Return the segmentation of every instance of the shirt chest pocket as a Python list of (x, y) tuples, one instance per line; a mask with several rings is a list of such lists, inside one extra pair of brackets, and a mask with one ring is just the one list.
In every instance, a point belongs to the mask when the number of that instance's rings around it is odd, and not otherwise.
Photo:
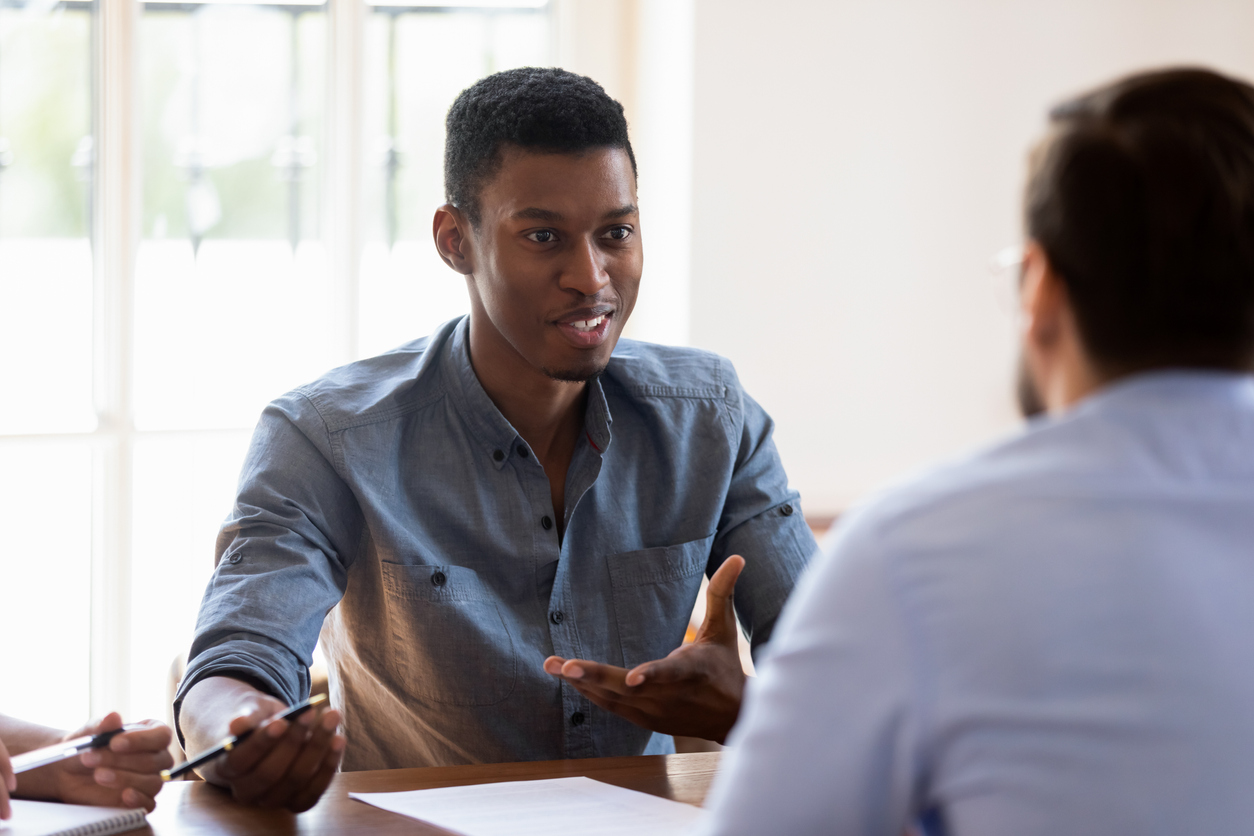
[(393, 646), (387, 656), (403, 686), (411, 695), (434, 703), (469, 706), (498, 704), (512, 694), (517, 676), (517, 652), (494, 595), (471, 569), (448, 565), (414, 565), (383, 562), (382, 577), (386, 598), (388, 632)]
[(617, 627), (625, 666), (629, 668), (664, 656), (682, 644), (709, 557), (714, 534), (701, 539), (674, 545), (612, 555), (608, 559)]

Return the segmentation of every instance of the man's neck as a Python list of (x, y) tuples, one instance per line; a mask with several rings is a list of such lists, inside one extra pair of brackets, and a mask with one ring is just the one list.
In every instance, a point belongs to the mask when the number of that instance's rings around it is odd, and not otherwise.
[(476, 342), (473, 327), (469, 343), (472, 368), (484, 390), (497, 408), (528, 444), (541, 463), (555, 457), (568, 458), (583, 425), (588, 382), (555, 380), (533, 368), (517, 356), (495, 356), (503, 353)]

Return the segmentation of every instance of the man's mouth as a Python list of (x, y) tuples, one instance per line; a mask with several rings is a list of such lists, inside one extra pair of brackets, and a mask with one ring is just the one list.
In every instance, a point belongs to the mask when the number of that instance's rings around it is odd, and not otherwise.
[(556, 322), (558, 329), (574, 347), (583, 349), (594, 348), (604, 343), (608, 335), (610, 322), (615, 312), (611, 309), (601, 308), (600, 312), (593, 308), (575, 312)]
[(603, 314), (594, 318), (585, 320), (575, 321), (568, 323), (575, 329), (582, 332), (590, 332), (596, 330), (607, 317)]

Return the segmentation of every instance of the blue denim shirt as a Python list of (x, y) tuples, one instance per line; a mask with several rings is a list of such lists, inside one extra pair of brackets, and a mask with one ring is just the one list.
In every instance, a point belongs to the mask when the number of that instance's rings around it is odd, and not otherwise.
[(548, 478), (526, 444), (489, 399), (470, 365), (466, 318), (387, 354), (343, 367), (275, 401), (264, 411), (243, 468), (236, 505), (217, 539), (217, 567), (203, 599), (188, 668), (175, 705), (195, 682), (210, 675), (241, 676), (291, 703), (307, 695), (312, 651), (320, 636), (331, 671), (331, 702), (345, 713), (345, 770), (670, 752), (673, 742), (601, 709), (541, 669), (550, 654), (631, 666), (663, 656), (681, 644), (701, 581), (734, 552), (748, 560), (735, 594), (736, 610), (755, 650), (767, 640), (785, 600), (816, 547), (771, 441), (772, 420), (742, 389), (728, 361), (709, 353), (622, 340), (603, 375), (590, 384), (584, 429), (567, 473), (565, 534), (559, 543)]

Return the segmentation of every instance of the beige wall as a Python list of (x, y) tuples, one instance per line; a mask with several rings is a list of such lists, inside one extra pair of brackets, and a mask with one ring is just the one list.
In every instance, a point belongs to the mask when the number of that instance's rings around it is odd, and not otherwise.
[(881, 482), (1016, 426), (1008, 391), (1015, 346), (1011, 319), (993, 297), (988, 257), (1018, 239), (1018, 202), (1026, 148), (1041, 128), (1050, 102), (1136, 68), (1182, 62), (1202, 63), (1254, 78), (1254, 3), (1247, 0), (843, 0), (839, 2), (696, 0), (690, 343), (732, 357), (748, 390), (773, 413), (784, 461), (810, 512), (836, 511)]
[(558, 65), (594, 78), (624, 106), (639, 170), (639, 199), (646, 256), (640, 295), (626, 332), (629, 337), (671, 344), (687, 344), (689, 337), (688, 295), (691, 237), (694, 0), (554, 0)]

